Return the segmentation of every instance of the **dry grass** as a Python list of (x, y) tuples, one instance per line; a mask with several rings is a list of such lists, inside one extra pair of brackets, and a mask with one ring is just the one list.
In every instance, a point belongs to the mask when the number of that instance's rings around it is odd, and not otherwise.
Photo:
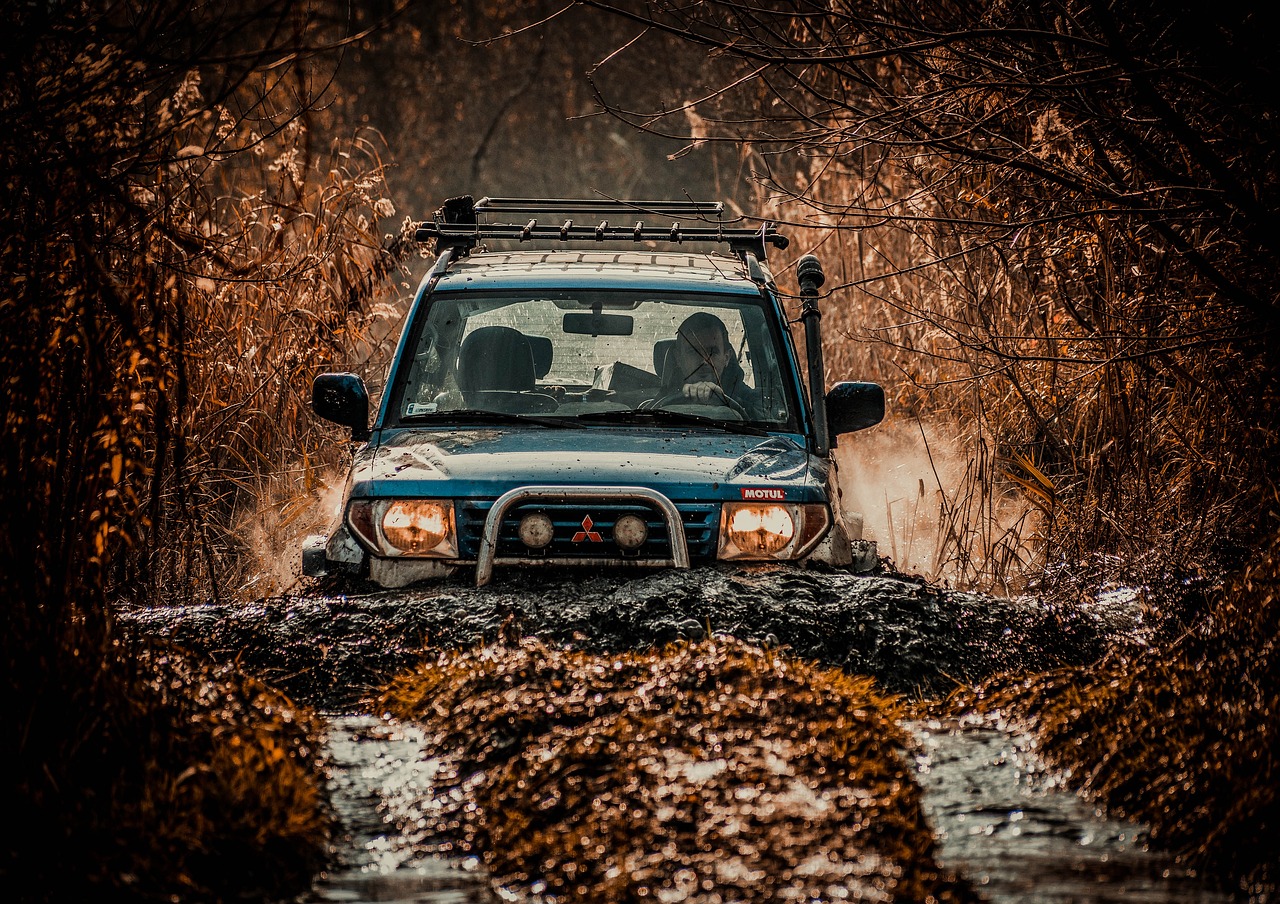
[(542, 892), (556, 900), (807, 900), (843, 890), (862, 901), (968, 901), (969, 893), (936, 865), (934, 838), (921, 810), (920, 792), (904, 752), (910, 744), (895, 722), (903, 714), (897, 701), (877, 693), (870, 679), (853, 678), (736, 641), (718, 640), (612, 657), (552, 649), (533, 641), (446, 655), (394, 680), (378, 704), (392, 714), (426, 723), (452, 764), (453, 780), (435, 790), (442, 809), (433, 830), (482, 853), (497, 882)]
[[(1233, 544), (1253, 545), (1275, 528), (1278, 492), (1272, 472), (1280, 456), (1273, 323), (1195, 267), (1193, 255), (1173, 254), (1152, 226), (1076, 212), (1079, 199), (1043, 196), (1044, 184), (1013, 167), (992, 169), (963, 156), (870, 138), (851, 120), (813, 117), (808, 135), (847, 140), (837, 155), (815, 138), (808, 164), (779, 190), (804, 199), (781, 207), (785, 219), (803, 219), (817, 228), (795, 232), (801, 252), (814, 248), (827, 263), (824, 348), (829, 381), (870, 378), (886, 385), (891, 419), (946, 426), (960, 466), (955, 476), (925, 483), (938, 518), (940, 575), (957, 583), (993, 587), (1017, 583), (1018, 571), (1084, 559), (1101, 550), (1126, 560), (1165, 547), (1210, 563)], [(1198, 230), (1199, 250), (1225, 268), (1235, 285), (1266, 299), (1274, 295), (1274, 255), (1254, 241), (1224, 237), (1236, 224), (1206, 224)], [(1000, 126), (1015, 144), (1056, 118), (1022, 103), (1010, 105)], [(1275, 181), (1237, 144), (1215, 145), (1241, 177)], [(960, 83), (966, 60), (934, 61)], [(900, 504), (893, 513), (898, 545), (908, 513)], [(1072, 165), (1094, 166), (1097, 154), (1071, 155)], [(1029, 209), (1053, 211), (1041, 221), (1020, 219)], [(1078, 128), (1106, 130), (1110, 122), (1086, 120)], [(1175, 221), (1189, 210), (1170, 209)]]
[(411, 245), (405, 234), (384, 239), (376, 232), (378, 216), (395, 210), (382, 192), (381, 168), (370, 144), (335, 149), (326, 159), (306, 160), (301, 151), (310, 145), (303, 129), (285, 129), (272, 157), (243, 164), (230, 173), (208, 173), (207, 178), (240, 198), (231, 210), (222, 252), (234, 267), (207, 260), (181, 286), (184, 310), (176, 341), (183, 369), (170, 464), (157, 472), (150, 489), (155, 531), (146, 556), (122, 582), (133, 593), (150, 580), (150, 592), (168, 595), (239, 587), (299, 547), (300, 529), (323, 498), (341, 461), (344, 445), (340, 430), (313, 417), (308, 403), (314, 374), (331, 369), (353, 370), (370, 379), (375, 401), (402, 310), (379, 299)]
[(320, 725), (313, 716), (258, 682), (228, 668), (210, 669), (191, 662), (176, 650), (145, 650), (95, 666), (80, 658), (64, 663), (59, 675), (36, 684), (36, 707), (21, 729), (28, 742), (19, 748), (5, 813), (14, 826), (3, 873), (8, 893), (23, 901), (124, 898), (144, 900), (221, 900), (249, 895), (275, 899), (305, 890), (327, 856), (331, 821), (318, 749)]
[(1006, 594), (1014, 593), (1043, 568), (1043, 526), (1049, 505), (1042, 499), (1037, 500), (1015, 482), (1026, 467), (1020, 463), (994, 461), (985, 443), (974, 449), (971, 436), (943, 418), (920, 419), (893, 417), (877, 428), (841, 438), (835, 453), (843, 509), (862, 514), (864, 537), (877, 541), (879, 554), (889, 558), (900, 572), (921, 575), (933, 584), (991, 589)]
[[(12, 79), (0, 102), (0, 152), (7, 174), (0, 191), (6, 226), (0, 242), (0, 363), (7, 376), (0, 457), (0, 595), (5, 601), (0, 650), (4, 711), (17, 727), (6, 758), (5, 811), (17, 829), (3, 860), (5, 887), (56, 900), (114, 897), (210, 898), (296, 893), (323, 859), (326, 824), (312, 723), (277, 695), (239, 676), (206, 672), (173, 656), (145, 656), (114, 638), (110, 607), (122, 596), (146, 603), (216, 593), (247, 559), (230, 532), (266, 490), (285, 500), (312, 491), (333, 436), (317, 434), (301, 402), (314, 372), (357, 351), (387, 317), (374, 298), (397, 262), (400, 246), (380, 234), (377, 217), (389, 214), (374, 146), (363, 139), (319, 149), (309, 127), (318, 55), (299, 51), (304, 22), (294, 4), (219, 4), (216, 8), (158, 0), (128, 6), (6, 7), (2, 15)], [(274, 487), (260, 475), (276, 470), (290, 473)]]
[(1154, 840), (1179, 852), (1185, 859), (1237, 878), (1262, 900), (1280, 877), (1280, 844), (1275, 831), (1280, 822), (1280, 674), (1280, 541), (1279, 537), (1218, 591), (1208, 613), (1171, 645), (1138, 656), (1114, 654), (1095, 667), (1059, 671), (1024, 679), (1008, 678), (954, 696), (951, 708), (993, 711), (1031, 722), (1042, 754), (1115, 813), (1149, 823)]

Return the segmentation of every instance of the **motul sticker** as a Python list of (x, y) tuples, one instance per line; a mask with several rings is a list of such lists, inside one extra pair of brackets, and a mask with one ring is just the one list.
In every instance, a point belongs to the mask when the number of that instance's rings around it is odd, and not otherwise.
[(780, 501), (785, 500), (786, 497), (785, 490), (778, 488), (741, 488), (741, 497), (745, 500), (757, 500)]

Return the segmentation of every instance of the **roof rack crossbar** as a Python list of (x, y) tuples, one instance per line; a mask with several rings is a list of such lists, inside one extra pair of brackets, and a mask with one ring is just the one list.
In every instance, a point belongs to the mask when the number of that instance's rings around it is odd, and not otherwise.
[[(733, 253), (744, 258), (749, 255), (764, 261), (769, 245), (784, 250), (790, 242), (769, 221), (756, 228), (731, 228), (719, 220), (706, 219), (705, 213), (724, 211), (722, 202), (664, 201), (610, 201), (547, 199), (483, 199), (473, 205), (468, 197), (449, 200), (430, 220), (419, 224), (415, 236), (418, 241), (436, 240), (437, 253), (447, 248), (460, 248), (465, 255), (486, 239), (504, 239), (522, 242), (537, 241), (651, 242), (681, 244), (687, 241), (727, 244)], [(577, 225), (571, 216), (556, 225), (539, 225), (539, 216), (579, 213), (592, 217), (607, 213), (628, 214), (647, 213), (664, 218), (675, 217), (668, 227), (647, 227), (643, 219), (636, 219), (633, 227), (610, 227), (609, 220), (601, 215), (597, 225)], [(500, 215), (529, 216), (528, 222), (480, 222)]]
[(724, 212), (724, 203), (717, 201), (675, 200), (553, 199), (527, 198), (495, 198), (485, 197), (473, 204), (477, 215), (590, 214), (647, 214), (657, 216), (678, 216), (722, 219)]
[(443, 240), (446, 245), (475, 244), (484, 239), (579, 241), (647, 241), (681, 243), (687, 241), (711, 242), (735, 247), (771, 245), (783, 249), (788, 243), (786, 237), (776, 232), (770, 223), (762, 229), (725, 229), (721, 227), (685, 227), (677, 223), (667, 228), (646, 226), (638, 221), (633, 229), (623, 230), (602, 224), (594, 226), (563, 225), (545, 226), (531, 222), (527, 224), (497, 224), (476, 226), (428, 223), (419, 224), (416, 234), (417, 241)]

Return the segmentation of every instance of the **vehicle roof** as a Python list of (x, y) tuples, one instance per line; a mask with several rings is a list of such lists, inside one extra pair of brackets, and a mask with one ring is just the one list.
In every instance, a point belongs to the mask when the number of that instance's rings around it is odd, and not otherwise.
[(574, 250), (504, 251), (475, 252), (451, 264), (437, 286), (438, 291), (481, 288), (571, 287), (682, 289), (759, 294), (760, 285), (751, 279), (742, 261), (735, 257), (717, 254), (685, 252)]

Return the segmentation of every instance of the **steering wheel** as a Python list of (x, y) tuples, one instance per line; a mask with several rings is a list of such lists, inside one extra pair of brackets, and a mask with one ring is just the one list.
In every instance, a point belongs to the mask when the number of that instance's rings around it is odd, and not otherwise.
[(718, 387), (715, 391), (714, 401), (703, 403), (683, 395), (683, 389), (668, 393), (656, 399), (647, 407), (656, 408), (662, 408), (669, 404), (677, 401), (686, 404), (719, 404), (729, 408), (736, 413), (744, 420), (750, 420), (744, 407)]

